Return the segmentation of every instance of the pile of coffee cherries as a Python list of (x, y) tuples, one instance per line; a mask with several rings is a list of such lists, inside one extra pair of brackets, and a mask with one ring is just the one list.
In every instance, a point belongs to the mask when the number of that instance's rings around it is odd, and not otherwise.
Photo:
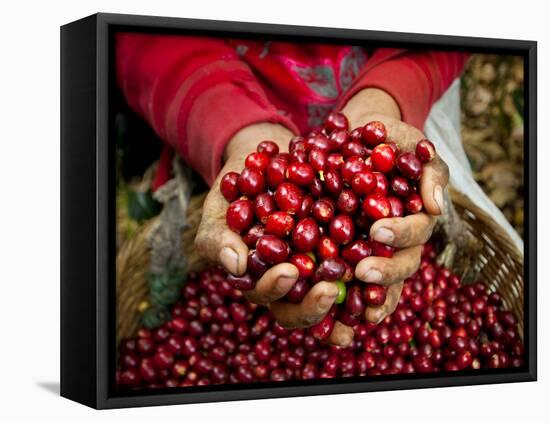
[(424, 245), (420, 269), (406, 281), (397, 310), (377, 325), (365, 322), (356, 323), (353, 327), (355, 333), (352, 345), (346, 348), (327, 345), (304, 330), (286, 330), (275, 322), (267, 309), (250, 303), (244, 299), (241, 291), (233, 287), (229, 277), (222, 269), (214, 268), (190, 275), (183, 288), (181, 298), (173, 307), (171, 320), (155, 330), (140, 329), (136, 338), (122, 340), (119, 346), (119, 364), (116, 374), (116, 384), (121, 389), (134, 389), (275, 381), (396, 374), (464, 371), (483, 368), (524, 367), (524, 351), (514, 314), (504, 309), (502, 299), (498, 292), (492, 292), (481, 282), (463, 286), (456, 274), (435, 264), (436, 249), (431, 243)]
[(379, 306), (385, 302), (386, 289), (379, 285), (353, 282), (354, 269), (358, 262), (369, 256), (393, 257), (394, 249), (369, 238), (369, 230), (373, 222), (380, 219), (418, 213), (424, 207), (418, 191), (424, 165), (435, 157), (434, 145), (426, 138), (418, 142), (414, 152), (402, 152), (394, 140), (389, 139), (383, 122), (375, 121), (350, 131), (347, 117), (337, 112), (329, 115), (324, 126), (305, 137), (296, 136), (289, 142), (289, 153), (281, 153), (273, 141), (264, 141), (258, 144), (257, 151), (247, 155), (242, 173), (230, 172), (224, 175), (220, 184), (221, 193), (231, 203), (227, 209), (226, 220), (229, 228), (240, 234), (250, 249), (246, 275), (228, 278), (234, 287), (243, 290), (253, 289), (256, 282), (270, 267), (283, 262), (290, 262), (298, 268), (300, 278), (286, 297), (289, 302), (300, 303), (312, 285), (320, 281), (332, 281), (338, 284), (339, 294), (334, 308), (311, 332), (317, 339), (327, 339), (337, 319), (351, 326), (361, 321), (366, 305)]

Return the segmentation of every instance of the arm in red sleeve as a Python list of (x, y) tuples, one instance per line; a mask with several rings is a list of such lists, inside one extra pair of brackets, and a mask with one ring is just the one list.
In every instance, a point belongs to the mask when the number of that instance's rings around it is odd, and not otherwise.
[(416, 127), (422, 129), (433, 103), (440, 98), (456, 77), (460, 75), (467, 59), (469, 54), (454, 52), (418, 51), (386, 49), (379, 49), (374, 54), (351, 87), (344, 95), (341, 101), (341, 105), (345, 105), (348, 100), (359, 91), (366, 88), (378, 88), (390, 94), (399, 105), (403, 121)]
[(117, 81), (131, 108), (148, 121), (160, 138), (173, 146), (190, 166), (198, 172), (208, 183), (212, 183), (220, 169), (225, 146), (234, 134), (244, 127), (259, 122), (280, 123), (296, 133), (296, 127), (289, 119), (281, 115), (269, 101), (249, 67), (223, 40), (211, 38), (121, 33), (116, 37), (116, 61)]

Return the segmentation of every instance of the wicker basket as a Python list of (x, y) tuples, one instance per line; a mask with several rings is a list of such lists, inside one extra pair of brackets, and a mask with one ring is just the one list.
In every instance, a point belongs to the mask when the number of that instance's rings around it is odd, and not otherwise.
[(470, 283), (480, 280), (485, 282), (492, 292), (499, 290), (503, 298), (504, 307), (514, 313), (518, 320), (518, 331), (523, 340), (524, 328), (524, 268), (523, 253), (519, 251), (512, 239), (487, 213), (478, 207), (466, 196), (456, 191), (451, 190), (452, 205), (461, 220), (454, 222), (456, 226), (455, 231), (463, 231), (469, 237), (475, 240), (475, 244), (457, 251), (457, 257), (449, 267), (462, 278), (463, 283)]
[[(469, 198), (452, 190), (450, 194), (454, 207), (453, 211), (458, 219), (454, 219), (449, 225), (454, 233), (459, 234), (455, 238), (447, 236), (445, 253), (441, 257), (445, 265), (451, 267), (466, 283), (482, 280), (486, 282), (492, 291), (497, 290), (502, 294), (505, 307), (515, 313), (518, 319), (520, 335), (523, 339), (524, 292), (523, 275), (523, 257), (505, 231), (496, 224), (486, 213), (473, 204)], [(140, 305), (148, 296), (147, 274), (150, 268), (151, 245), (149, 241), (152, 230), (160, 224), (158, 215), (142, 226), (136, 234), (122, 245), (117, 254), (116, 267), (117, 311), (117, 340), (134, 336), (140, 324)], [(182, 231), (182, 247), (188, 272), (199, 270), (207, 264), (197, 257), (193, 245), (197, 227), (201, 217), (204, 195), (199, 195), (191, 198), (187, 211), (186, 229)], [(445, 232), (444, 224), (437, 228), (441, 234)]]

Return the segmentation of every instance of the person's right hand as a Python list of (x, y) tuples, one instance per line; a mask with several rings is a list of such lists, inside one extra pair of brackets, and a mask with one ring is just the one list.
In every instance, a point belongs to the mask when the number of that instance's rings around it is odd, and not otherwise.
[[(210, 261), (222, 264), (226, 270), (235, 275), (243, 275), (246, 271), (248, 248), (239, 234), (230, 230), (226, 223), (226, 211), (229, 204), (220, 192), (219, 186), (222, 177), (229, 171), (241, 172), (247, 155), (255, 150), (258, 143), (263, 140), (271, 140), (278, 144), (281, 152), (288, 151), (288, 141), (295, 135), (280, 124), (261, 123), (249, 126), (239, 131), (227, 145), (224, 156), (225, 163), (206, 198), (203, 208), (203, 214), (195, 242), (199, 254)], [(281, 263), (271, 268), (258, 280), (254, 289), (243, 293), (250, 302), (269, 307), (278, 323), (287, 328), (307, 328), (320, 321), (330, 309), (338, 294), (338, 289), (333, 282), (319, 282), (312, 287), (300, 304), (294, 304), (281, 300), (292, 287), (298, 278), (298, 269), (290, 263)], [(328, 340), (332, 344), (346, 346), (353, 341), (353, 329), (338, 322)]]

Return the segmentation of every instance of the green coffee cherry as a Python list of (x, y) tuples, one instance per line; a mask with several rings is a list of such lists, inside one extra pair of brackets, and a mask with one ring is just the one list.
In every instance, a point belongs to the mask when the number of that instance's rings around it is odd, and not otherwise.
[(339, 280), (335, 282), (338, 288), (338, 294), (335, 301), (335, 304), (340, 304), (344, 302), (346, 298), (347, 290), (346, 285), (343, 281)]

